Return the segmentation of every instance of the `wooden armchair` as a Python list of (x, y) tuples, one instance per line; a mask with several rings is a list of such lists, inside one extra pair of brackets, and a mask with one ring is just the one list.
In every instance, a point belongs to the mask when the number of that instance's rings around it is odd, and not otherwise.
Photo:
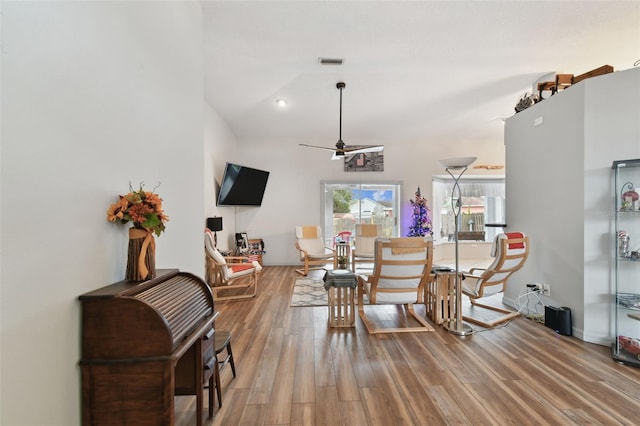
[[(217, 249), (215, 243), (213, 233), (207, 229), (205, 231), (205, 279), (207, 283), (211, 288), (216, 301), (250, 298), (256, 296), (259, 276), (262, 266), (256, 261), (251, 261), (246, 257), (240, 256), (224, 257)], [(236, 291), (234, 295), (221, 296), (220, 293), (232, 289), (249, 289), (249, 292), (240, 292)]]
[[(402, 332), (434, 331), (433, 327), (420, 315), (415, 312), (413, 307), (414, 303), (424, 304), (424, 292), (426, 284), (433, 279), (431, 273), (433, 249), (433, 244), (430, 237), (405, 237), (407, 238), (375, 239), (375, 253), (373, 274), (367, 277), (358, 276), (358, 309), (360, 317), (370, 334)], [(406, 312), (410, 315), (405, 317), (399, 317), (394, 321), (398, 323), (405, 323), (406, 327), (392, 328), (379, 328), (365, 315), (364, 294), (367, 295), (369, 304), (404, 305)], [(413, 322), (418, 322), (419, 326), (409, 326), (409, 316)], [(374, 310), (371, 305), (367, 310)]]
[(296, 272), (306, 276), (311, 269), (323, 269), (327, 263), (335, 264), (336, 260), (335, 250), (325, 247), (322, 231), (320, 226), (313, 226), (296, 226), (296, 241), (295, 246), (300, 255), (300, 259), (304, 264), (303, 268), (296, 269)]
[(352, 272), (356, 272), (356, 263), (373, 263), (375, 255), (375, 239), (382, 236), (382, 225), (376, 224), (356, 224), (356, 236), (353, 243), (352, 258)]
[(511, 311), (503, 308), (480, 302), (481, 299), (504, 291), (511, 275), (523, 266), (528, 256), (529, 250), (529, 239), (522, 232), (501, 233), (495, 237), (491, 255), (495, 258), (491, 265), (486, 268), (472, 268), (469, 272), (465, 272), (462, 282), (462, 293), (470, 298), (472, 307), (479, 307), (506, 314), (495, 319), (488, 321), (463, 315), (464, 320), (489, 328), (518, 316), (519, 312)]

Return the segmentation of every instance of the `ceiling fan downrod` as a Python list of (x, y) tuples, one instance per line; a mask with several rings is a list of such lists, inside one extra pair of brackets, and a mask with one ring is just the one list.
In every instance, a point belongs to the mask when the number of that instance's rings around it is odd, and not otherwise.
[(336, 86), (340, 93), (340, 97), (339, 118), (339, 140), (336, 145), (337, 149), (342, 150), (344, 149), (345, 145), (342, 139), (341, 133), (342, 127), (342, 91), (346, 86), (347, 85), (343, 82), (337, 82)]

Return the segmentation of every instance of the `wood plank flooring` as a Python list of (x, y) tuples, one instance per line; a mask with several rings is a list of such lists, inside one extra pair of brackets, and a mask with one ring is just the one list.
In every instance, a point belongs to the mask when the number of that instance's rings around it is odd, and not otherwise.
[[(465, 337), (455, 336), (437, 325), (434, 332), (406, 333), (370, 336), (358, 317), (355, 328), (336, 329), (327, 327), (328, 311), (327, 307), (289, 307), (290, 297), (296, 274), (293, 267), (264, 267), (256, 299), (216, 303), (216, 309), (221, 313), (215, 328), (231, 331), (237, 376), (234, 380), (228, 367), (221, 372), (223, 407), (214, 409), (214, 419), (205, 419), (205, 425), (498, 425), (580, 425), (584, 424), (625, 425), (640, 424), (640, 369), (615, 363), (610, 357), (610, 348), (583, 342), (574, 338), (556, 334), (541, 324), (519, 317), (503, 327), (486, 331), (474, 326), (476, 333)], [(195, 398), (176, 397), (176, 425), (195, 425)], [(405, 314), (401, 308), (373, 307), (380, 322), (393, 323)]]

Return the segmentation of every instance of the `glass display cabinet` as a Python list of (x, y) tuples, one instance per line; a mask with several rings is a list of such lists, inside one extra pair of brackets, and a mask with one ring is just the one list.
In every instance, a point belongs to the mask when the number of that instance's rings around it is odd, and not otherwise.
[(614, 341), (612, 345), (612, 355), (615, 360), (631, 365), (640, 366), (640, 202), (639, 195), (634, 184), (640, 185), (640, 159), (613, 161), (614, 221), (614, 236), (615, 246), (613, 250), (615, 305), (613, 309), (614, 319)]

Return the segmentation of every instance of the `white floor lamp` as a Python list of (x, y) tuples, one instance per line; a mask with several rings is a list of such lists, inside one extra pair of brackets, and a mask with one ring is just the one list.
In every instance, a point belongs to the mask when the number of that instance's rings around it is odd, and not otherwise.
[[(461, 177), (472, 163), (478, 158), (476, 157), (459, 157), (439, 160), (439, 163), (444, 166), (446, 171), (454, 180), (451, 197), (451, 204), (455, 219), (454, 239), (455, 243), (455, 291), (456, 299), (455, 303), (456, 309), (455, 316), (455, 320), (449, 322), (446, 327), (449, 332), (461, 336), (469, 335), (473, 333), (473, 329), (462, 321), (462, 296), (459, 265), (459, 240), (458, 236), (459, 226), (459, 217), (462, 205), (462, 199), (459, 181)], [(457, 176), (452, 172), (458, 172)]]

